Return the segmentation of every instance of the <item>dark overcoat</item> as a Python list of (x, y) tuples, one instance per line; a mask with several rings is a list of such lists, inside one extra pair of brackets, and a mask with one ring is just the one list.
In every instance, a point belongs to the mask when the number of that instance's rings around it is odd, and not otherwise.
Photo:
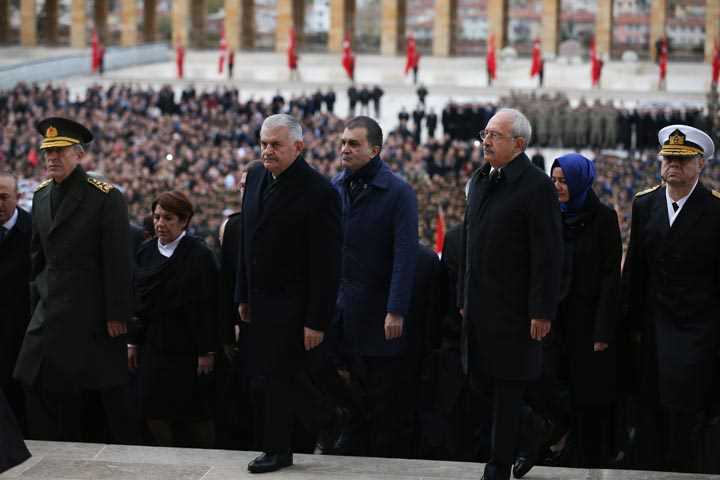
[(473, 364), (483, 373), (492, 377), (510, 380), (530, 380), (538, 377), (541, 370), (541, 343), (530, 337), (531, 319), (554, 320), (559, 296), (563, 244), (559, 205), (557, 195), (549, 177), (533, 166), (525, 154), (520, 154), (502, 169), (502, 180), (490, 186), (490, 165), (486, 164), (471, 177), (464, 226), (465, 233), (462, 254), (459, 294), (464, 308), (464, 327), (473, 331), (474, 336), (466, 335), (471, 347)]
[(111, 320), (125, 322), (129, 321), (131, 305), (131, 270), (127, 205), (122, 194), (110, 185), (90, 177), (78, 166), (66, 179), (68, 191), (57, 213), (52, 218), (50, 200), (53, 182), (44, 182), (34, 194), (32, 213), (31, 272), (31, 303), (33, 311), (13, 375), (25, 385), (34, 385), (42, 368), (41, 380), (44, 388), (60, 391), (79, 388), (100, 389), (119, 385), (127, 381), (127, 340), (123, 337), (110, 338), (106, 323)]
[(385, 163), (381, 163), (381, 167), (362, 192), (351, 202), (346, 187), (345, 179), (349, 172), (344, 171), (333, 179), (333, 184), (341, 195), (343, 209), (343, 231), (342, 282), (338, 302), (343, 332), (343, 349), (364, 356), (392, 356), (402, 354), (407, 346), (407, 332), (410, 327), (406, 323), (402, 337), (386, 341), (384, 328), (386, 314), (390, 312), (404, 316), (406, 321), (412, 295), (418, 251), (418, 219), (416, 195), (411, 186), (393, 173)]
[[(566, 244), (566, 260), (571, 264), (565, 267), (563, 282), (565, 295), (558, 308), (557, 318), (553, 328), (553, 334), (560, 342), (563, 354), (564, 369), (569, 373), (575, 401), (582, 405), (610, 403), (613, 399), (616, 389), (616, 358), (617, 352), (616, 329), (619, 316), (620, 268), (622, 245), (617, 216), (614, 210), (600, 202), (594, 192), (590, 191), (583, 208), (574, 219), (564, 221)], [(595, 353), (593, 347), (595, 342), (608, 343), (608, 349)]]
[(716, 373), (720, 326), (720, 194), (710, 191), (699, 182), (670, 227), (664, 186), (637, 196), (633, 204), (630, 245), (623, 272), (623, 281), (628, 307), (625, 324), (630, 333), (641, 333), (641, 369), (640, 382), (641, 392), (650, 401), (672, 409), (692, 412), (702, 408), (708, 399), (713, 377)]
[(250, 169), (248, 173), (242, 211), (242, 228), (236, 297), (237, 303), (249, 303), (251, 321), (248, 327), (247, 343), (248, 365), (251, 375), (289, 375), (305, 364), (304, 326), (324, 332), (334, 315), (340, 274), (341, 226), (341, 210), (338, 194), (327, 179), (313, 169), (299, 156), (288, 169), (279, 176), (275, 185), (269, 185), (271, 178), (263, 165)]
[(0, 244), (0, 303), (0, 387), (4, 387), (11, 378), (16, 359), (30, 318), (29, 282), (30, 276), (30, 246), (32, 223), (30, 214), (18, 207), (18, 216), (16, 224), (7, 234)]

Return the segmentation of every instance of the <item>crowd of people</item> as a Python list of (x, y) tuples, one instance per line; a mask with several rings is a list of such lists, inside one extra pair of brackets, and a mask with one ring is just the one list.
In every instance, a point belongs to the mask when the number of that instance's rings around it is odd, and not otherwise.
[[(66, 87), (21, 84), (0, 94), (0, 165), (16, 178), (36, 184), (45, 237), (53, 233), (51, 219), (74, 199), (45, 177), (45, 167), (69, 147), (79, 168), (59, 178), (87, 189), (112, 211), (121, 191), (135, 234), (131, 227), (135, 298), (116, 311), (134, 307), (136, 318), (127, 331), (107, 319), (110, 339), (128, 334), (129, 363), (134, 375), (128, 397), (114, 390), (121, 382), (104, 385), (95, 403), (107, 412), (65, 431), (72, 439), (264, 450), (248, 468), (257, 473), (291, 465), (291, 450), (365, 455), (486, 461), (497, 469), (486, 470), (487, 478), (506, 478), (503, 468), (514, 463), (516, 478), (536, 464), (606, 466), (716, 471), (713, 457), (658, 459), (666, 443), (648, 455), (634, 443), (634, 429), (643, 423), (620, 361), (633, 354), (633, 347), (615, 346), (617, 313), (594, 343), (603, 352), (610, 338), (613, 363), (601, 367), (610, 391), (596, 404), (577, 399), (577, 379), (600, 367), (568, 373), (570, 386), (544, 383), (521, 399), (517, 382), (538, 376), (540, 348), (567, 363), (577, 353), (554, 347), (548, 323), (557, 308), (546, 299), (563, 298), (558, 316), (577, 315), (578, 293), (559, 279), (567, 277), (568, 250), (563, 271), (560, 243), (574, 242), (582, 206), (562, 197), (562, 186), (576, 169), (587, 168), (582, 199), (591, 198), (607, 225), (618, 225), (616, 243), (602, 302), (618, 296), (621, 252), (630, 245), (631, 209), (637, 193), (660, 183), (657, 131), (671, 122), (703, 126), (699, 111), (632, 115), (607, 105), (567, 107), (567, 99), (513, 95), (493, 105), (449, 105), (442, 114), (443, 132), (422, 142), (404, 117), (384, 134), (367, 116), (346, 123), (323, 94), (240, 101), (238, 90), (225, 88), (199, 92), (189, 85), (177, 96), (171, 87), (91, 86), (82, 98), (71, 98)], [(342, 346), (330, 373), (313, 364), (280, 378), (267, 366), (303, 356), (252, 320), (300, 315), (305, 295), (321, 297), (313, 311), (326, 312), (335, 277), (341, 286), (338, 306), (344, 317), (343, 329), (332, 331), (329, 318), (305, 325), (304, 341), (307, 352), (326, 344)], [(477, 320), (483, 305), (462, 295), (471, 292), (498, 304), (492, 322), (523, 316), (503, 302), (506, 290), (487, 290), (489, 277), (517, 298), (529, 297), (509, 276), (539, 272), (538, 287), (528, 286), (537, 306), (531, 327), (532, 346), (516, 342), (520, 329), (498, 343), (487, 344), (499, 332)], [(545, 160), (537, 149), (531, 162), (542, 168), (524, 180), (533, 196), (518, 198), (508, 188), (525, 157), (532, 126), (541, 147), (590, 148), (596, 152), (592, 162), (577, 154)], [(35, 346), (17, 330), (3, 338), (24, 360), (14, 374), (27, 386), (51, 374), (28, 360)], [(87, 237), (51, 247), (43, 236), (44, 254), (52, 265), (61, 253), (97, 275), (86, 259), (96, 247)], [(279, 413), (278, 396), (313, 401), (296, 408), (323, 412), (290, 439), (288, 431), (294, 411)], [(6, 371), (1, 385), (24, 429), (33, 424), (20, 387)], [(678, 417), (699, 428), (711, 443), (716, 404), (702, 409), (702, 422), (670, 415), (671, 429), (696, 441), (698, 432), (685, 432)], [(322, 266), (327, 284), (304, 287), (305, 263), (336, 253), (343, 261)], [(504, 243), (508, 249), (491, 262), (478, 262), (463, 245), (471, 239), (494, 250)], [(708, 159), (700, 179), (709, 189), (720, 186), (720, 165)], [(464, 345), (469, 339), (463, 315), (475, 324), (480, 341), (470, 361)], [(487, 357), (523, 358), (534, 365), (502, 368), (487, 365)], [(462, 374), (469, 361), (491, 378), (484, 387)], [(280, 201), (304, 223), (281, 211), (268, 228), (262, 220)], [(538, 211), (520, 223), (508, 223), (506, 215), (524, 207)], [(61, 311), (35, 309), (29, 332), (42, 335), (34, 316), (62, 315)], [(74, 282), (73, 296), (102, 284), (83, 278)], [(536, 244), (512, 232), (526, 228), (545, 237)], [(447, 230), (442, 262), (429, 250)], [(387, 296), (356, 286), (369, 278), (379, 283)], [(362, 332), (365, 316), (377, 324), (382, 338)], [(62, 439), (55, 430), (30, 429), (36, 438)], [(509, 158), (497, 146), (506, 138), (517, 139)], [(519, 417), (498, 407), (503, 398), (523, 412)], [(527, 112), (527, 128), (516, 130), (517, 110)], [(320, 378), (332, 385), (320, 393), (307, 386)], [(370, 197), (376, 188), (392, 192), (392, 201)], [(568, 118), (541, 121), (544, 108)], [(78, 217), (76, 233), (97, 234)], [(540, 255), (539, 264), (524, 264), (527, 251)], [(467, 222), (466, 204), (473, 215), (483, 212), (479, 223)], [(72, 118), (86, 127), (40, 119)], [(291, 180), (297, 176), (314, 185), (304, 190)], [(491, 428), (494, 423), (510, 425), (503, 435)], [(257, 365), (262, 365), (260, 396), (256, 379)], [(243, 190), (250, 213), (240, 212)], [(345, 235), (342, 254), (338, 240), (340, 224)], [(310, 237), (326, 250), (307, 248)], [(328, 179), (341, 194), (333, 201)], [(487, 202), (490, 192), (508, 202)], [(96, 221), (90, 208), (77, 213)], [(30, 396), (36, 407), (49, 398)], [(250, 285), (234, 285), (236, 278), (247, 278)], [(294, 316), (292, 332), (303, 327)], [(293, 255), (308, 250), (306, 261)], [(632, 128), (618, 128), (624, 117)], [(520, 440), (506, 438), (518, 429)], [(285, 279), (279, 285), (268, 272)], [(567, 335), (587, 335), (569, 328)], [(460, 240), (464, 222), (468, 238)]]

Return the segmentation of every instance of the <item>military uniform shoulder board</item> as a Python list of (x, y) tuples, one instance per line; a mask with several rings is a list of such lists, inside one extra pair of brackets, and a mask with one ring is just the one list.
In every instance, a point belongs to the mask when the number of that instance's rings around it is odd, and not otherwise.
[(656, 190), (662, 186), (663, 185), (659, 184), (655, 186), (641, 191), (635, 194), (635, 197), (639, 197), (647, 194), (652, 192)]
[(35, 192), (36, 192), (44, 188), (49, 185), (52, 181), (52, 180), (53, 179), (49, 178), (37, 185), (36, 189), (35, 187)]
[(713, 197), (714, 195), (716, 198), (720, 198), (720, 192), (716, 191), (717, 190), (712, 190)]
[(114, 187), (112, 184), (102, 181), (92, 177), (88, 177), (87, 180), (89, 183), (104, 193), (109, 193)]

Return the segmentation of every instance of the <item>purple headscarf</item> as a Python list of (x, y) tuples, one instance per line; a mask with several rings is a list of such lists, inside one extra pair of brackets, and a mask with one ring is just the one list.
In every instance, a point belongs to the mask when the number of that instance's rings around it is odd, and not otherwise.
[(569, 192), (569, 202), (560, 203), (561, 210), (566, 213), (573, 214), (577, 213), (582, 207), (593, 184), (595, 177), (595, 170), (594, 163), (585, 157), (577, 153), (570, 153), (557, 158), (553, 163), (552, 168), (560, 167), (564, 173)]

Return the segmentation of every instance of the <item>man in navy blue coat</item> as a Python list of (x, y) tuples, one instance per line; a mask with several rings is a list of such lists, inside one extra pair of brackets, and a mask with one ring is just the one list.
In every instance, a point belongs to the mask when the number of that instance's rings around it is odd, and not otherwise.
[(341, 197), (343, 210), (343, 238), (342, 277), (338, 304), (339, 314), (338, 327), (343, 376), (363, 390), (362, 421), (353, 428), (351, 453), (371, 455), (392, 455), (394, 433), (399, 416), (395, 399), (398, 376), (402, 374), (407, 343), (405, 322), (411, 301), (418, 247), (418, 220), (416, 196), (412, 188), (403, 180), (395, 175), (379, 156), (382, 145), (382, 129), (373, 119), (361, 115), (348, 123), (341, 137), (341, 154), (344, 170), (332, 180)]

